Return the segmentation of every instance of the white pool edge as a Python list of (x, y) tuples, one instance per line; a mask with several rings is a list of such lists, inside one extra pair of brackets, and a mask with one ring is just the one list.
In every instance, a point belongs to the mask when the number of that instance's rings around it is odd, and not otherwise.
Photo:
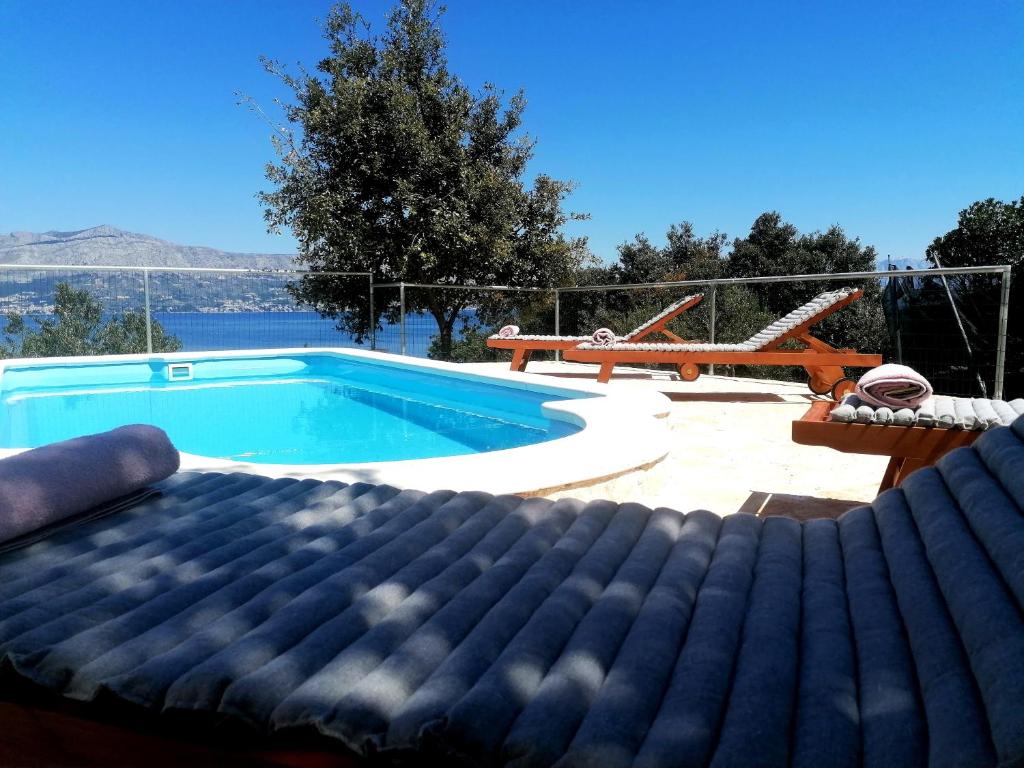
[[(468, 370), (457, 364), (358, 349), (336, 348), (285, 348), (273, 349), (81, 357), (13, 359), (0, 361), (0, 383), (6, 367), (115, 362), (164, 361), (169, 363), (214, 358), (325, 355), (362, 359), (402, 368), (418, 368), (442, 375), (557, 395), (562, 392), (585, 392), (599, 397), (553, 401), (543, 405), (545, 414), (582, 425), (581, 431), (555, 440), (511, 449), (438, 458), (351, 464), (268, 464), (219, 459), (181, 452), (181, 471), (242, 472), (270, 477), (374, 483), (425, 491), (444, 490), (528, 494), (586, 485), (658, 463), (669, 451), (669, 431), (663, 418), (669, 412), (670, 400), (658, 392), (617, 392), (593, 382), (552, 383), (550, 377), (520, 372)], [(15, 454), (25, 449), (0, 449), (0, 456)]]

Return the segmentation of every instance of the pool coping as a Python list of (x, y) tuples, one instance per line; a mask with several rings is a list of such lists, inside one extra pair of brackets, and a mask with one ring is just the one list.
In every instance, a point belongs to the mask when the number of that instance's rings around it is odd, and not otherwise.
[[(510, 449), (446, 457), (348, 464), (269, 464), (220, 459), (181, 452), (181, 471), (241, 472), (271, 477), (361, 482), (424, 490), (481, 490), (493, 493), (535, 494), (596, 483), (657, 464), (669, 451), (669, 431), (664, 420), (671, 406), (669, 399), (660, 393), (617, 392), (595, 382), (552, 383), (549, 377), (521, 372), (469, 370), (458, 364), (360, 349), (319, 347), (49, 358), (21, 358), (0, 361), (0, 383), (7, 366), (39, 366), (107, 362), (187, 362), (202, 358), (269, 357), (284, 355), (326, 355), (364, 359), (387, 366), (426, 370), (442, 375), (556, 395), (563, 392), (597, 395), (589, 398), (560, 400), (542, 404), (545, 415), (582, 426), (580, 431), (558, 439)], [(0, 449), (0, 457), (15, 454), (27, 449)]]

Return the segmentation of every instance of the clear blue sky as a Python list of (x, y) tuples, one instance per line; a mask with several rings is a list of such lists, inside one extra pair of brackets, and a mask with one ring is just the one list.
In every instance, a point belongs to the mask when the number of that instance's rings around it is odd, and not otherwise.
[[(757, 214), (774, 208), (804, 231), (839, 224), (886, 255), (918, 257), (932, 237), (953, 227), (958, 210), (980, 197), (1014, 198), (1024, 194), (1024, 4), (1003, 0), (967, 2), (850, 3), (846, 2), (758, 3), (450, 0), (445, 22), (452, 70), (474, 89), (488, 79), (509, 91), (524, 87), (528, 100), (524, 125), (539, 142), (532, 169), (580, 183), (570, 205), (593, 216), (573, 230), (589, 236), (594, 252), (610, 260), (617, 244), (642, 231), (658, 241), (671, 223), (691, 219), (699, 231), (743, 235)], [(317, 24), (330, 5), (319, 0), (0, 0), (0, 231), (78, 229), (105, 223), (181, 242), (237, 250), (288, 252), (295, 247), (290, 237), (267, 235), (254, 193), (265, 187), (262, 166), (273, 157), (267, 127), (235, 101), (239, 89), (268, 104), (279, 91), (257, 62), (259, 54), (314, 65), (325, 49)], [(374, 22), (381, 22), (386, 2), (355, 2)]]

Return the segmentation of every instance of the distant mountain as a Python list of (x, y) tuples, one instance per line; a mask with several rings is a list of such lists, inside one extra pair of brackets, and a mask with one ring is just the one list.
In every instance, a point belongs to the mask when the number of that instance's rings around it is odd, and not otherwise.
[[(140, 308), (144, 302), (142, 271), (112, 272), (108, 271), (3, 269), (3, 265), (174, 267), (274, 270), (295, 268), (294, 256), (282, 254), (231, 253), (207, 247), (183, 246), (146, 235), (126, 232), (107, 225), (73, 232), (52, 231), (43, 233), (18, 232), (0, 236), (0, 315), (10, 312), (43, 315), (51, 313), (56, 282), (65, 282), (77, 289), (86, 289), (103, 302), (107, 311), (114, 312)], [(242, 311), (293, 311), (300, 309), (286, 287), (293, 280), (289, 275), (263, 274), (156, 272), (150, 278), (151, 305), (155, 311), (237, 312)]]
[(147, 235), (128, 232), (105, 225), (82, 230), (66, 232), (52, 231), (42, 233), (16, 232), (0, 236), (0, 264), (89, 265), (122, 265), (133, 266), (278, 269), (294, 268), (293, 256), (284, 254), (261, 254), (228, 252), (206, 247), (180, 245)]
[(900, 257), (896, 258), (884, 257), (879, 257), (876, 261), (876, 266), (877, 270), (882, 271), (888, 270), (890, 264), (897, 269), (901, 270), (910, 269), (928, 269), (932, 265), (923, 257)]

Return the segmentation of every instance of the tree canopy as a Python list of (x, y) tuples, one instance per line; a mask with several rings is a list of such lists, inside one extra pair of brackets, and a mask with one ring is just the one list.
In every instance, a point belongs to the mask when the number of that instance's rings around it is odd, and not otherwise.
[[(331, 51), (311, 72), (290, 73), (273, 60), (264, 63), (289, 89), (295, 100), (283, 106), (287, 123), (274, 138), (280, 161), (266, 168), (273, 189), (260, 194), (270, 230), (289, 227), (299, 242), (299, 260), (313, 271), (370, 271), (376, 282), (398, 281), (437, 284), (497, 284), (543, 288), (567, 282), (588, 256), (584, 239), (566, 236), (563, 225), (581, 216), (562, 210), (572, 184), (541, 174), (528, 183), (524, 177), (535, 143), (520, 132), (526, 99), (521, 91), (508, 98), (490, 82), (474, 95), (448, 68), (439, 10), (428, 0), (403, 0), (390, 12), (384, 33), (375, 35), (366, 21), (346, 3), (332, 9), (323, 29)], [(292, 287), (295, 297), (359, 335), (366, 334), (371, 323), (365, 284), (313, 274)], [(408, 298), (410, 310), (428, 310), (439, 324), (441, 356), (450, 351), (452, 327), (470, 297), (455, 291), (415, 291)], [(372, 323), (395, 308), (379, 301)]]
[[(664, 281), (866, 271), (875, 270), (876, 250), (848, 237), (840, 226), (833, 226), (823, 232), (801, 233), (777, 212), (767, 212), (757, 217), (746, 236), (729, 241), (725, 234), (717, 231), (703, 238), (696, 235), (694, 225), (685, 221), (670, 227), (662, 244), (656, 244), (642, 233), (619, 246), (619, 260), (604, 273), (611, 284), (653, 283)], [(717, 341), (741, 341), (824, 290), (838, 286), (835, 282), (800, 282), (718, 286), (715, 328)], [(651, 316), (682, 290), (700, 289), (676, 289), (672, 296), (653, 290), (625, 290), (593, 295), (574, 293), (561, 314), (577, 332), (586, 332), (601, 324), (623, 333)], [(825, 321), (819, 331), (831, 343), (886, 352), (889, 338), (885, 315), (879, 300), (861, 301)], [(675, 321), (675, 332), (686, 338), (707, 338), (710, 319), (708, 301)], [(869, 298), (878, 299), (879, 283), (871, 279), (860, 284)]]
[[(934, 239), (925, 254), (932, 266), (959, 267), (1006, 265), (1011, 266), (1011, 285), (1016, 287), (1012, 295), (1008, 322), (1005, 391), (1012, 397), (1024, 392), (1024, 313), (1014, 306), (1024, 280), (1024, 195), (1018, 200), (1004, 202), (991, 198), (975, 202), (959, 213), (957, 227)], [(974, 362), (987, 378), (987, 369), (994, 364), (997, 329), (997, 316), (1002, 285), (1000, 275), (966, 275), (950, 278), (962, 320), (970, 338)]]
[[(144, 312), (128, 311), (119, 315), (107, 316), (101, 301), (92, 296), (87, 289), (73, 289), (66, 281), (56, 284), (53, 316), (32, 318), (27, 322), (21, 314), (13, 313), (7, 315), (0, 347), (0, 357), (53, 357), (142, 353), (147, 352), (146, 319)], [(151, 332), (154, 352), (172, 352), (181, 349), (181, 343), (176, 337), (167, 334), (158, 321), (152, 321)]]
[(973, 203), (959, 213), (957, 227), (934, 240), (925, 253), (928, 259), (934, 266), (963, 267), (990, 265), (1011, 265), (1014, 269), (1016, 278), (1021, 277), (1024, 270), (1024, 194), (1020, 199), (1006, 203), (991, 198)]

